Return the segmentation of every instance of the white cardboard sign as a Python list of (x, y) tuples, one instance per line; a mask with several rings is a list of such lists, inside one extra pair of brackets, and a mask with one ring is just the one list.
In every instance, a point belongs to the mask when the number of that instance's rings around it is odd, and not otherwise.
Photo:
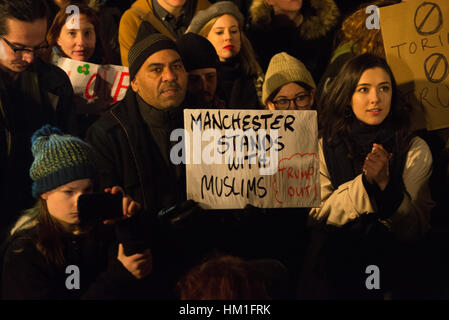
[(187, 197), (198, 202), (205, 209), (234, 209), (243, 208), (248, 204), (261, 208), (298, 207), (319, 207), (320, 203), (317, 115), (316, 111), (287, 111), (212, 109), (186, 109), (184, 113), (185, 135), (185, 154), (187, 189)]
[(129, 72), (127, 67), (114, 65), (101, 65), (74, 60), (66, 58), (60, 58), (56, 64), (67, 73), (72, 84), (75, 94), (83, 97), (86, 101), (90, 102), (97, 99), (104, 99), (99, 91), (107, 93), (109, 92), (112, 99), (107, 103), (112, 104), (124, 98), (127, 89), (129, 85)]

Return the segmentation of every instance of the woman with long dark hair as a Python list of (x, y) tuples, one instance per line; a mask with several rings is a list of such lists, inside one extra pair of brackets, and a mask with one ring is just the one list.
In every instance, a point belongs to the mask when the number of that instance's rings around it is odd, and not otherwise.
[(432, 170), (432, 158), (430, 150), (424, 140), (412, 135), (410, 129), (410, 110), (399, 98), (395, 80), (390, 68), (384, 59), (371, 54), (363, 54), (348, 61), (331, 84), (329, 91), (319, 102), (319, 151), (320, 161), (321, 207), (312, 209), (309, 214), (309, 225), (325, 227), (328, 238), (326, 245), (328, 279), (331, 283), (331, 288), (344, 288), (347, 296), (338, 291), (333, 293), (340, 297), (360, 298), (368, 292), (365, 286), (365, 268), (372, 263), (384, 271), (384, 289), (387, 282), (385, 274), (396, 267), (402, 252), (396, 249), (403, 244), (423, 238), (429, 229), (430, 213), (433, 206), (428, 183)]
[(428, 193), (428, 179), (431, 173), (432, 159), (428, 146), (422, 139), (412, 136), (410, 129), (410, 110), (400, 101), (395, 80), (391, 70), (385, 60), (371, 54), (364, 54), (351, 59), (343, 68), (333, 83), (328, 94), (319, 103), (321, 176), (322, 207), (310, 211), (310, 220), (340, 226), (348, 223), (366, 214), (378, 214), (397, 236), (403, 238), (414, 238), (423, 235), (428, 229), (429, 215), (432, 203)]

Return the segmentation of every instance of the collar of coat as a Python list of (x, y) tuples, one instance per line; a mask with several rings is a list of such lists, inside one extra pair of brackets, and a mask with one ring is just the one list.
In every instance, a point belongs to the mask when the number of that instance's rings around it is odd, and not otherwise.
[[(333, 0), (310, 0), (310, 6), (314, 12), (313, 14), (304, 14), (303, 21), (299, 29), (299, 31), (301, 38), (308, 40), (324, 37), (337, 23), (340, 15), (339, 9)], [(252, 23), (255, 27), (266, 28), (271, 24), (272, 16), (272, 10), (271, 6), (267, 4), (266, 0), (253, 0), (250, 10), (250, 14)]]

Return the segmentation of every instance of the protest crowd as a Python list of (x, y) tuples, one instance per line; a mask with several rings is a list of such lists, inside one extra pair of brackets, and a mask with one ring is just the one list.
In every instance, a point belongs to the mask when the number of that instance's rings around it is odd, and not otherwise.
[[(421, 91), (421, 109), (396, 69), (407, 62), (392, 60), (387, 41), (388, 32), (401, 33), (399, 29), (384, 31), (385, 24), (375, 27), (376, 11), (366, 10), (373, 5), (381, 10), (405, 6), (426, 10), (422, 0), (231, 0), (120, 0), (0, 0), (0, 241), (0, 298), (7, 300), (140, 299), (165, 300), (356, 300), (449, 299), (449, 112), (449, 79), (437, 63), (449, 59), (449, 30), (439, 30), (440, 55), (426, 72), (432, 85), (439, 86), (436, 96), (445, 108), (426, 110), (422, 102), (430, 101), (430, 83), (411, 77), (406, 84), (426, 85), (427, 91)], [(304, 141), (316, 148), (316, 166), (310, 166), (305, 178), (316, 177), (316, 185), (289, 189), (287, 193), (318, 196), (316, 205), (282, 206), (277, 193), (272, 199), (263, 178), (220, 179), (218, 172), (209, 179), (201, 179), (201, 170), (173, 158), (173, 151), (184, 137), (173, 138), (173, 132), (186, 126), (187, 109), (208, 110), (190, 117), (202, 120), (201, 129), (284, 130), (274, 147), (300, 153)], [(434, 0), (443, 7), (426, 14), (417, 28), (431, 40), (418, 42), (423, 51), (436, 47), (425, 22), (449, 18), (446, 1)], [(189, 197), (192, 185), (199, 184), (209, 196), (207, 206)], [(222, 197), (241, 197), (240, 208), (219, 206)], [(302, 172), (284, 170), (281, 176), (299, 180)], [(221, 139), (227, 151), (236, 139)], [(247, 199), (264, 198), (264, 206), (258, 206)], [(401, 52), (419, 51), (410, 43)], [(286, 134), (295, 134), (296, 143), (286, 138)], [(316, 128), (316, 137), (303, 132)], [(279, 180), (271, 184), (282, 191)], [(294, 118), (317, 123), (299, 123)], [(198, 177), (193, 184), (186, 176)]]

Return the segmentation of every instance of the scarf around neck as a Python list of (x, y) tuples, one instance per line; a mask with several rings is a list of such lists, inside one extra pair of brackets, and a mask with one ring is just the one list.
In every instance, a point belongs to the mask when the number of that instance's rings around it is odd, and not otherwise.
[(342, 184), (353, 179), (362, 172), (364, 160), (373, 147), (373, 143), (380, 144), (389, 152), (394, 154), (389, 164), (391, 173), (393, 172), (402, 174), (401, 166), (403, 161), (396, 156), (398, 153), (398, 147), (396, 141), (396, 130), (389, 116), (382, 124), (374, 126), (367, 125), (358, 120), (354, 120), (351, 126), (351, 136), (343, 136), (333, 142), (328, 142), (323, 138), (323, 151), (333, 187), (336, 189)]

